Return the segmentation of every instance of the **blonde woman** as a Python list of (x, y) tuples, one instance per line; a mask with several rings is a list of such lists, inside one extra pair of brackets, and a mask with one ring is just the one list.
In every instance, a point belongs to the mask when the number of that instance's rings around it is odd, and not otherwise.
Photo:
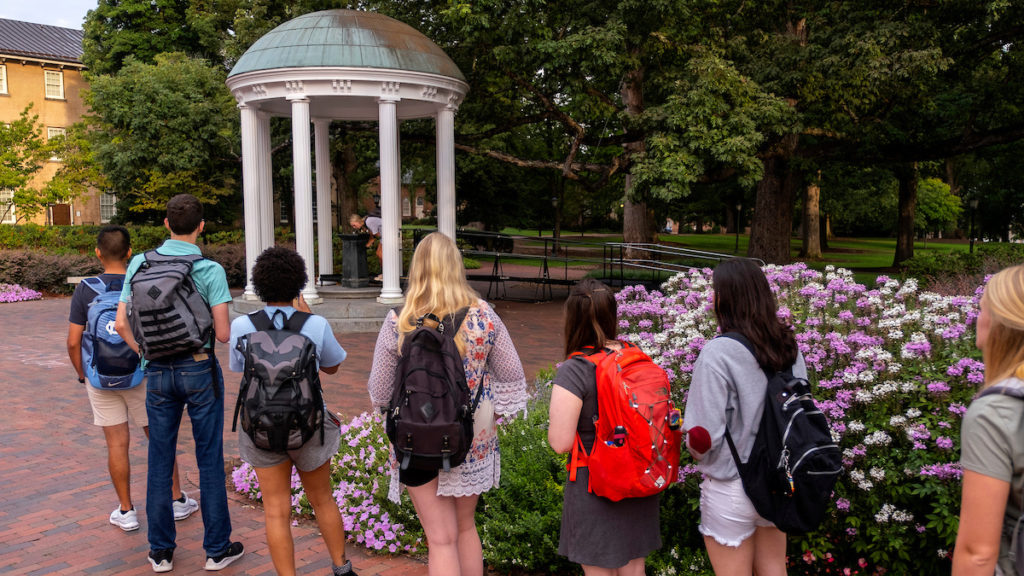
[(474, 437), (470, 452), (463, 463), (446, 471), (426, 473), (411, 469), (399, 472), (395, 458), (391, 457), (391, 499), (397, 501), (401, 482), (408, 491), (424, 529), (428, 544), (428, 573), (432, 576), (481, 576), (484, 570), (481, 544), (475, 523), (475, 511), (479, 495), (498, 485), (501, 470), (494, 414), (514, 414), (525, 407), (527, 398), (525, 377), (517, 352), (507, 331), (497, 314), (467, 283), (460, 253), (451, 238), (436, 232), (425, 237), (418, 246), (411, 261), (406, 301), (399, 315), (390, 310), (377, 340), (368, 386), (373, 406), (386, 407), (391, 397), (404, 337), (412, 332), (416, 320), (429, 312), (440, 318), (450, 318), (464, 308), (469, 308), (454, 340), (463, 358), (468, 387), (475, 398), (482, 386), (481, 399), (474, 414)]
[(981, 392), (970, 405), (964, 417), (961, 433), (961, 463), (963, 470), (961, 514), (953, 561), (953, 576), (1018, 574), (1009, 556), (1012, 533), (1023, 508), (1022, 495), (1024, 488), (1024, 403), (1016, 395), (1024, 391), (1024, 266), (1019, 265), (1001, 271), (990, 279), (983, 294), (976, 330), (976, 345), (982, 352), (985, 369), (985, 379)]

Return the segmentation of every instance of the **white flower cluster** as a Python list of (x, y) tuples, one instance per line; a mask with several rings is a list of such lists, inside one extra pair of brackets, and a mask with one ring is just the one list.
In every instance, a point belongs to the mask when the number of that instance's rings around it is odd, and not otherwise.
[(872, 433), (865, 437), (864, 444), (869, 446), (878, 445), (889, 445), (891, 442), (891, 437), (885, 432), (880, 430)]
[(907, 423), (906, 417), (899, 415), (895, 415), (890, 418), (889, 422), (889, 426), (895, 428), (903, 428)]
[(870, 476), (876, 481), (880, 482), (880, 481), (884, 480), (885, 476), (885, 470), (881, 468), (876, 467), (872, 467), (869, 471)]
[(855, 469), (849, 472), (850, 479), (862, 490), (867, 491), (872, 490), (874, 483), (867, 479), (863, 471)]
[(897, 523), (907, 523), (912, 522), (914, 518), (912, 514), (906, 511), (900, 510), (889, 504), (884, 504), (877, 514), (875, 514), (875, 520), (879, 523), (886, 523), (890, 521)]
[(847, 425), (847, 430), (851, 432), (856, 433), (862, 432), (866, 429), (863, 423), (857, 420), (852, 420)]

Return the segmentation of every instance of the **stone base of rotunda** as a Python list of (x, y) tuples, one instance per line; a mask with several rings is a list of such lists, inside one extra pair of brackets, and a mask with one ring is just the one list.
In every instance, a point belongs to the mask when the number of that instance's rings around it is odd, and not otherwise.
[[(327, 318), (334, 332), (339, 334), (353, 333), (379, 332), (388, 311), (397, 305), (379, 303), (377, 299), (380, 293), (380, 287), (346, 288), (337, 285), (317, 286), (321, 302), (311, 305), (312, 312)], [(261, 301), (245, 299), (243, 295), (233, 299), (231, 310), (231, 318), (261, 309), (264, 305)]]

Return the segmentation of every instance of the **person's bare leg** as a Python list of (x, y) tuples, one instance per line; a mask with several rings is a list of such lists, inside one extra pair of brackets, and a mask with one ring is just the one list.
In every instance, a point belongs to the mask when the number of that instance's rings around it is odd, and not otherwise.
[(754, 545), (754, 557), (753, 561), (754, 573), (758, 576), (786, 576), (786, 534), (774, 527), (758, 527), (753, 537)]
[(279, 576), (295, 576), (294, 544), (290, 527), (291, 511), (291, 478), (292, 462), (289, 460), (273, 467), (261, 468), (254, 468), (259, 484), (263, 500), (267, 543), (275, 570)]
[(625, 565), (617, 569), (617, 576), (644, 576), (645, 572), (645, 557), (635, 558)]
[(133, 507), (130, 486), (130, 467), (129, 448), (130, 435), (128, 423), (124, 422), (113, 426), (102, 426), (108, 451), (108, 469), (112, 483), (118, 498), (122, 512), (129, 510)]
[(343, 566), (347, 560), (345, 554), (345, 534), (343, 521), (335, 498), (330, 480), (330, 459), (320, 467), (315, 470), (307, 472), (298, 472), (308, 500), (313, 508), (318, 526), (331, 558), (332, 563), (336, 566)]
[(712, 537), (704, 536), (705, 545), (715, 574), (719, 576), (752, 576), (754, 553), (754, 541), (752, 537), (748, 537), (738, 547), (726, 546), (719, 543)]
[(458, 534), (457, 543), (461, 572), (461, 576), (482, 576), (484, 571), (481, 540), (475, 522), (475, 512), (477, 503), (479, 499), (478, 495), (453, 498), (455, 502)]
[(452, 576), (460, 573), (460, 566), (458, 546), (458, 523), (456, 513), (455, 498), (437, 496), (438, 479), (437, 478), (421, 486), (407, 488), (426, 536), (428, 548), (428, 576)]

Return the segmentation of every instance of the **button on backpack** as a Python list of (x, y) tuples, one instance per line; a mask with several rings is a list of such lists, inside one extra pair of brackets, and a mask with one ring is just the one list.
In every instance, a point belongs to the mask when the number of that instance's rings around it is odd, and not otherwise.
[[(244, 369), (231, 430), (235, 431), (240, 418), (243, 430), (258, 448), (278, 452), (297, 449), (318, 434), (323, 443), (325, 411), (314, 342), (300, 332), (310, 314), (297, 311), (284, 321), (281, 329), (275, 328), (273, 320), (262, 310), (248, 315), (256, 331), (239, 338), (236, 348), (244, 356)], [(274, 314), (284, 316), (283, 312), (277, 310)]]
[(597, 414), (595, 439), (590, 454), (586, 452), (578, 432), (568, 464), (570, 482), (576, 480), (578, 467), (588, 467), (590, 492), (613, 501), (649, 496), (662, 492), (678, 479), (681, 445), (680, 415), (671, 399), (671, 386), (665, 371), (654, 363), (639, 347), (624, 342), (620, 350), (606, 350), (588, 355), (577, 352), (569, 357), (582, 357), (595, 365), (597, 382)]
[(144, 377), (138, 353), (131, 349), (114, 328), (116, 315), (123, 281), (116, 279), (107, 284), (99, 278), (86, 278), (82, 282), (96, 294), (89, 304), (86, 324), (82, 340), (82, 354), (83, 366), (86, 378), (93, 387), (100, 389), (128, 389), (139, 385)]
[[(843, 471), (841, 451), (832, 438), (828, 420), (814, 403), (808, 380), (794, 377), (791, 370), (776, 373), (764, 368), (767, 382), (763, 415), (748, 460), (742, 463), (730, 433), (726, 428), (725, 437), (740, 475), (745, 492), (759, 514), (787, 534), (801, 534), (814, 530), (823, 520), (834, 485)], [(741, 342), (756, 359), (752, 345), (742, 334), (731, 332), (721, 336)]]
[(145, 253), (145, 260), (131, 279), (131, 295), (127, 306), (128, 320), (143, 357), (149, 361), (177, 357), (198, 351), (213, 340), (213, 320), (210, 306), (201, 296), (191, 276), (191, 271), (195, 262), (205, 259), (200, 255), (165, 256), (151, 249)]
[(395, 384), (386, 415), (386, 432), (392, 444), (401, 469), (448, 470), (464, 462), (473, 441), (473, 415), (482, 393), (482, 386), (478, 387), (474, 398), (468, 388), (463, 361), (454, 340), (466, 314), (465, 308), (455, 315), (451, 323), (443, 322), (430, 312), (417, 320), (415, 329), (405, 335), (401, 355), (396, 369)]

